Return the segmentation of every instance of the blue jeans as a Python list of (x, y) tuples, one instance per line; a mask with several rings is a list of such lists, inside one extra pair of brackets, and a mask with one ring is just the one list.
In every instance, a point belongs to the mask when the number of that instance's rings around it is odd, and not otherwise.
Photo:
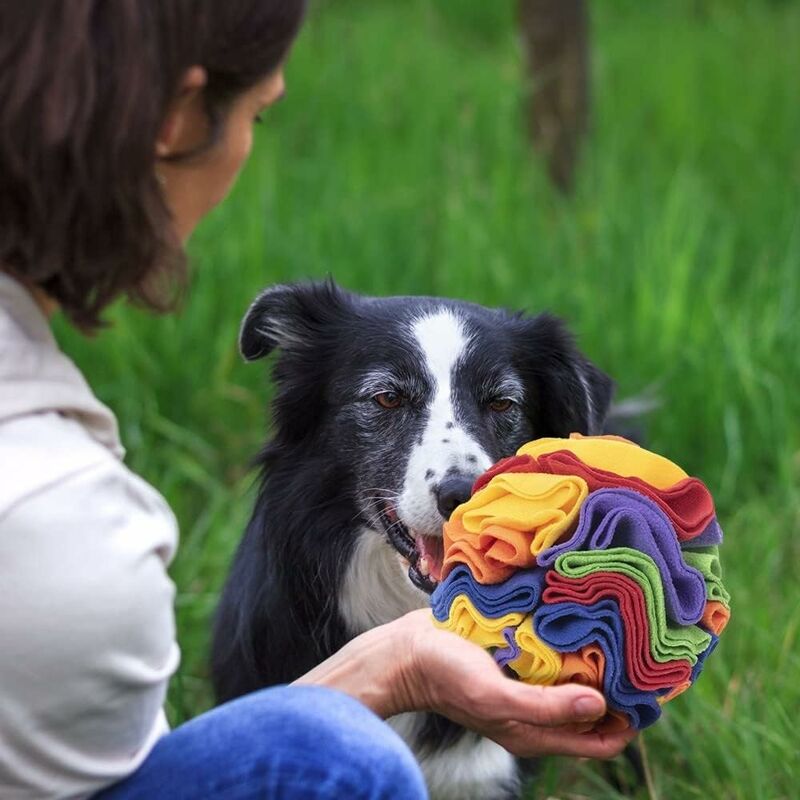
[(224, 798), (228, 800), (314, 800), (325, 798), (352, 800), (418, 800), (428, 797), (419, 768), (407, 746), (382, 720), (349, 696), (321, 687), (297, 686), (265, 689), (220, 706), (184, 724), (162, 738), (136, 772), (120, 782), (94, 796), (94, 800), (196, 800), (200, 798)]

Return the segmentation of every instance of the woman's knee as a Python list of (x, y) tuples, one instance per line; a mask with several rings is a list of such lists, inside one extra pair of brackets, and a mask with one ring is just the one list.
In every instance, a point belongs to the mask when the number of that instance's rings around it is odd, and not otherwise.
[[(304, 764), (302, 781), (306, 782), (315, 773), (321, 796), (326, 796), (322, 785), (334, 783), (338, 792), (346, 792), (354, 798), (413, 800), (427, 796), (419, 767), (407, 746), (391, 728), (363, 705), (345, 694), (320, 687), (292, 686), (264, 690), (240, 699), (217, 710), (230, 718), (225, 723), (236, 728), (240, 742), (244, 730), (253, 747), (259, 748), (268, 742), (271, 758), (286, 765)], [(292, 772), (290, 768), (280, 770), (286, 777)]]

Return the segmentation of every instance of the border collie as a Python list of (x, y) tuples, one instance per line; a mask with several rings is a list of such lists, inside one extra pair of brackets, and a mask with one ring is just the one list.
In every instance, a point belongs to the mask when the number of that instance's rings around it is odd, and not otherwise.
[[(428, 604), (428, 594), (439, 580), (442, 564), (442, 524), (456, 506), (468, 498), (473, 481), (494, 462), (513, 453), (524, 442), (537, 437), (600, 432), (612, 395), (612, 381), (580, 354), (562, 322), (547, 313), (532, 317), (453, 300), (422, 297), (363, 298), (328, 282), (278, 286), (265, 290), (250, 307), (241, 326), (240, 350), (248, 362), (279, 351), (274, 367), (273, 436), (260, 455), (260, 488), (252, 517), (237, 553), (216, 617), (211, 669), (217, 698), (221, 702), (268, 685), (291, 682), (362, 632)], [(403, 714), (390, 721), (417, 755), (433, 798), (512, 798), (521, 790), (516, 760), (501, 747), (434, 714)]]

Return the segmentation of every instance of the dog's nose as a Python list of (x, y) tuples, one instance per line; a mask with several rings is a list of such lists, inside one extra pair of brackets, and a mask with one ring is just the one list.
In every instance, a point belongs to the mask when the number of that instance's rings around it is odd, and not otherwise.
[(474, 479), (460, 475), (444, 478), (435, 490), (437, 505), (440, 514), (446, 519), (448, 519), (457, 506), (467, 501), (471, 495), (471, 491)]

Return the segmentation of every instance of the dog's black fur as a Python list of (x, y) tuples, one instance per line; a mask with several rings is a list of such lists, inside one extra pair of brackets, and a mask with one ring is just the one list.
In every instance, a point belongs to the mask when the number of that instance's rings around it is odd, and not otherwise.
[[(272, 405), (273, 436), (259, 456), (260, 487), (251, 520), (237, 553), (216, 617), (211, 670), (217, 698), (221, 702), (268, 685), (290, 682), (338, 650), (365, 626), (347, 618), (340, 601), (359, 532), (370, 529), (389, 547), (398, 545), (381, 507), (382, 498), (399, 496), (412, 449), (421, 445), (432, 390), (423, 355), (411, 333), (411, 322), (442, 311), (456, 316), (470, 340), (452, 375), (453, 418), (446, 426), (459, 428), (492, 461), (511, 454), (524, 442), (537, 437), (599, 432), (612, 396), (612, 382), (580, 354), (562, 322), (547, 314), (531, 317), (450, 300), (430, 298), (367, 298), (347, 293), (330, 282), (277, 287), (264, 292), (251, 307), (242, 325), (240, 347), (248, 361), (279, 351), (272, 375), (277, 390)], [(431, 717), (418, 730), (412, 746), (426, 752), (451, 746), (463, 733), (454, 725)], [(522, 389), (509, 410), (497, 413), (486, 410), (508, 384), (511, 375)], [(390, 411), (375, 403), (375, 389), (393, 391), (404, 403)], [(410, 575), (420, 586), (420, 574), (413, 574), (415, 551), (402, 553), (411, 561)], [(430, 478), (433, 493), (437, 481), (454, 473), (455, 467)], [(408, 582), (398, 562), (396, 581)], [(369, 383), (374, 375), (384, 376), (380, 385)], [(472, 455), (458, 469), (477, 462)], [(375, 497), (374, 486), (387, 491)]]

